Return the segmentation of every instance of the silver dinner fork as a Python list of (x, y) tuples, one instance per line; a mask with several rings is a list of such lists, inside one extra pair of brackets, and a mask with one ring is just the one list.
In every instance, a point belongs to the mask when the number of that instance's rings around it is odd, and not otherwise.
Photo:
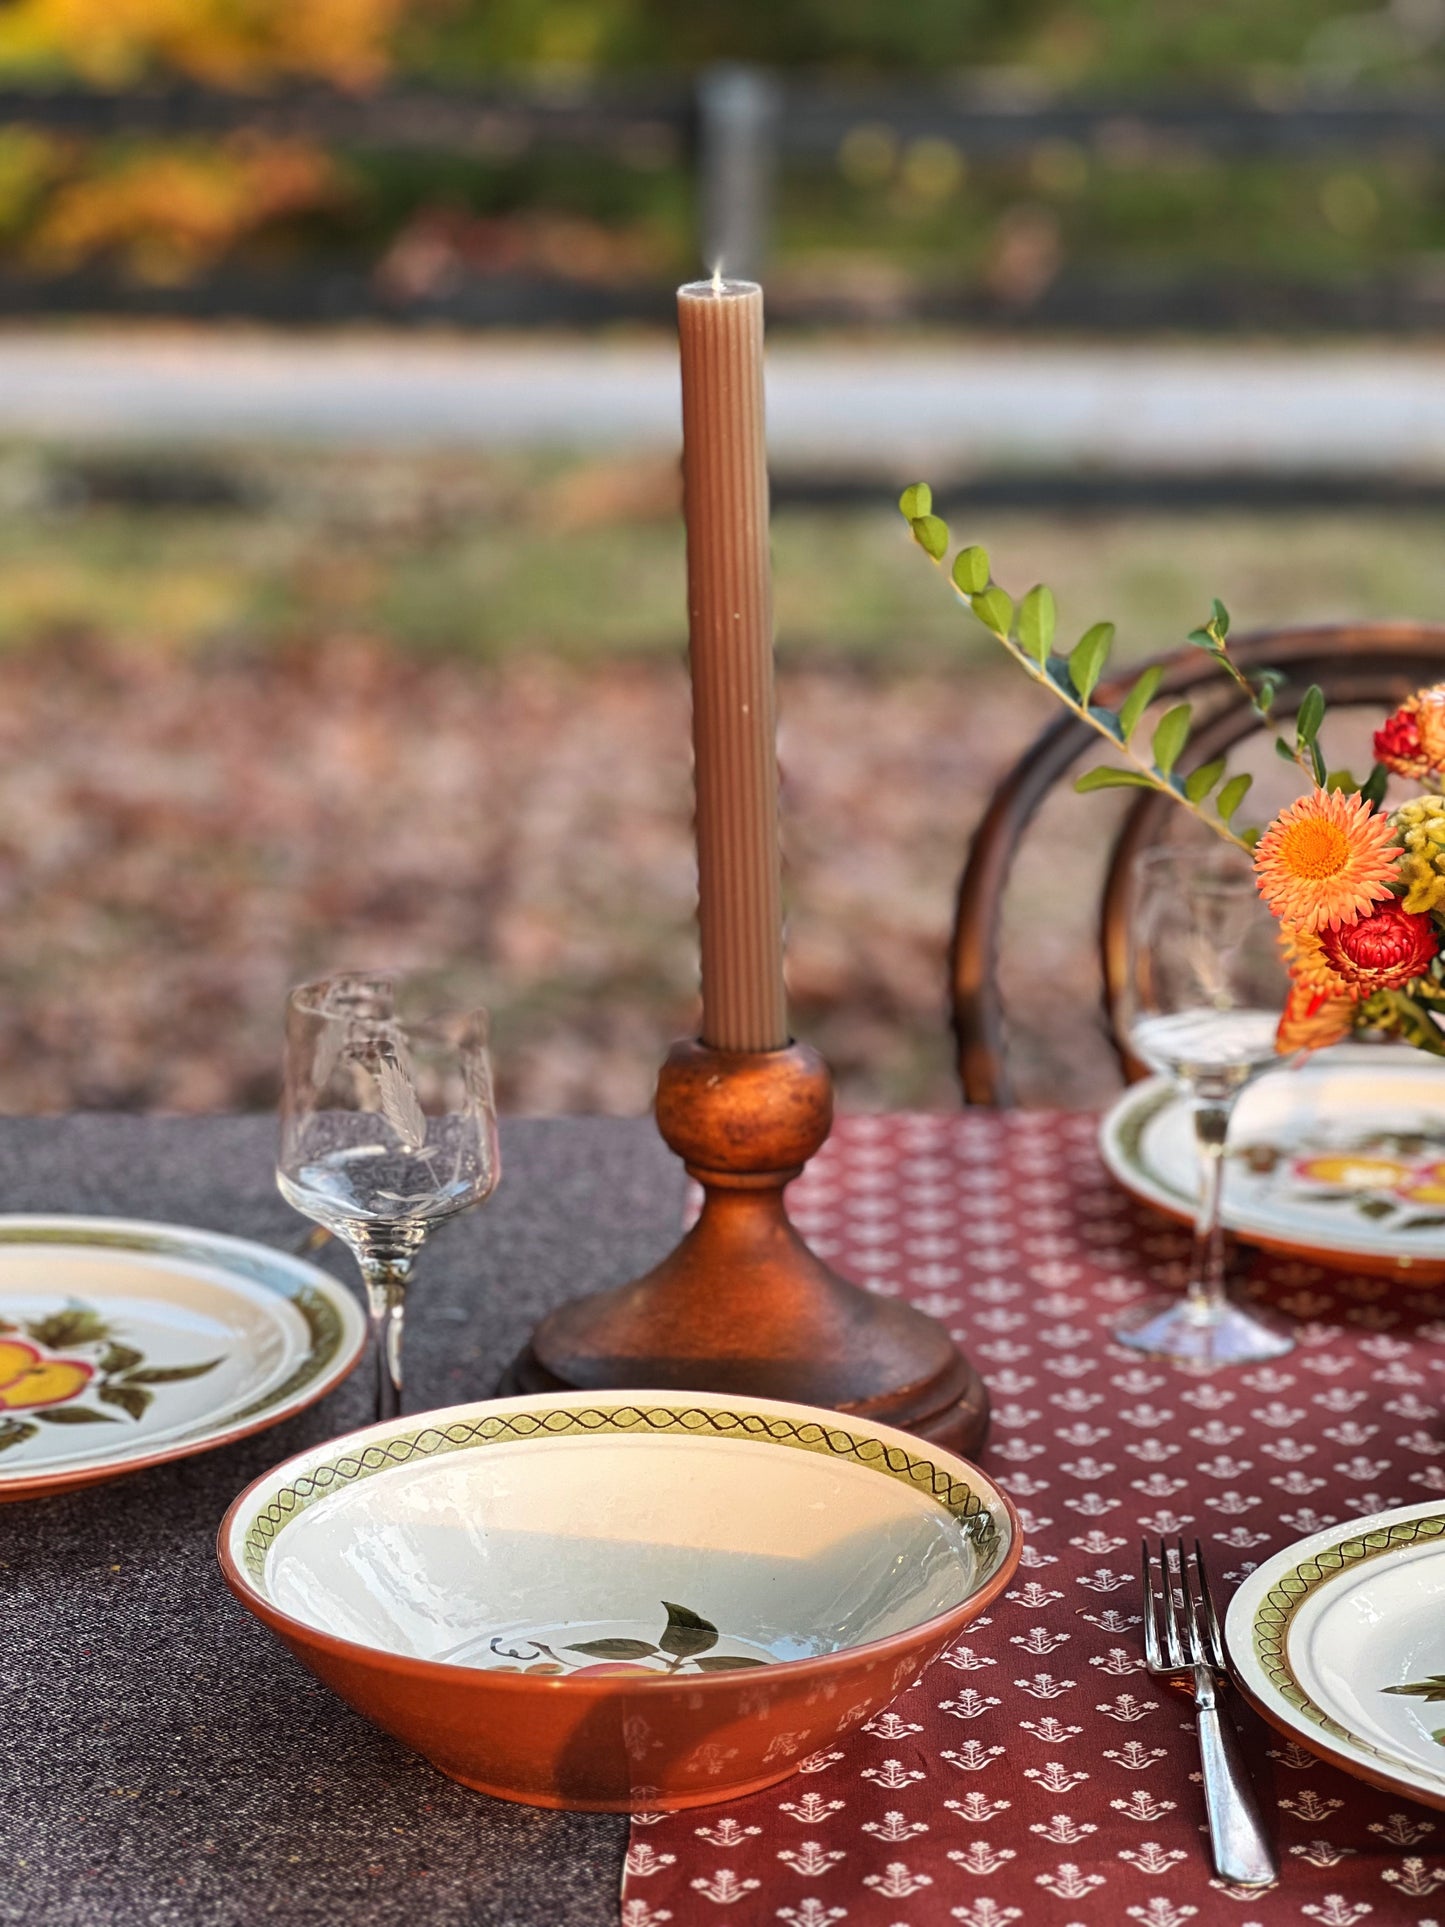
[(1193, 1690), (1212, 1861), (1219, 1878), (1240, 1885), (1265, 1885), (1277, 1879), (1278, 1869), (1234, 1723), (1223, 1701), (1227, 1677), (1223, 1642), (1198, 1539), (1190, 1559), (1181, 1538), (1177, 1543), (1177, 1575), (1171, 1573), (1169, 1547), (1160, 1539), (1156, 1564), (1147, 1539), (1142, 1546), (1143, 1605), (1147, 1670), (1152, 1677)]

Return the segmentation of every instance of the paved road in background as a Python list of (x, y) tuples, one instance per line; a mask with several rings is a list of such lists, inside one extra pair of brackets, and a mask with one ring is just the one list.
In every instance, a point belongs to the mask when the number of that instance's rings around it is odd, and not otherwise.
[[(936, 475), (1002, 468), (1194, 473), (1308, 471), (1430, 478), (1445, 475), (1445, 347), (1067, 346), (840, 344), (787, 342), (769, 351), (769, 443), (776, 466), (908, 474), (926, 465)], [(0, 436), (202, 442), (288, 439), (318, 444), (667, 451), (678, 444), (676, 356), (666, 341), (614, 344), (354, 334), (291, 336), (236, 332), (0, 331)]]

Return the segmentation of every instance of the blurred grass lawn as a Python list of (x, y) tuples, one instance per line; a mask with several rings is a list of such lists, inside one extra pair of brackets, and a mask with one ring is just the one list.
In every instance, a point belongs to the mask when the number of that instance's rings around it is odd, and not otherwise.
[[(668, 463), (252, 451), (200, 469), (171, 454), (110, 456), (9, 447), (0, 454), (0, 647), (80, 634), (185, 651), (243, 642), (251, 648), (343, 631), (383, 637), (406, 650), (455, 653), (491, 661), (535, 653), (577, 664), (677, 650), (684, 639), (685, 581), (674, 472)], [(988, 509), (954, 517), (954, 536), (988, 546), (998, 578), (1017, 592), (1039, 578), (1055, 586), (1065, 632), (1105, 616), (1119, 624), (1121, 647), (1135, 653), (1175, 644), (1220, 594), (1239, 627), (1344, 616), (1427, 617), (1445, 608), (1445, 550), (1434, 510), (1039, 512)], [(775, 509), (773, 524), (779, 654), (816, 663), (835, 657), (888, 670), (944, 665), (988, 651), (985, 639), (909, 541), (882, 482), (875, 507)]]

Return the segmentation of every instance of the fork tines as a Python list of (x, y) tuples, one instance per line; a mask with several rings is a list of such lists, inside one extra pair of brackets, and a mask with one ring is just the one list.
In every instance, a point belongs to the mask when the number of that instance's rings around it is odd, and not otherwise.
[(1181, 1537), (1172, 1547), (1161, 1537), (1156, 1555), (1147, 1540), (1142, 1542), (1141, 1565), (1146, 1663), (1151, 1674), (1185, 1673), (1198, 1664), (1222, 1670), (1225, 1664), (1223, 1641), (1199, 1539), (1188, 1553)]

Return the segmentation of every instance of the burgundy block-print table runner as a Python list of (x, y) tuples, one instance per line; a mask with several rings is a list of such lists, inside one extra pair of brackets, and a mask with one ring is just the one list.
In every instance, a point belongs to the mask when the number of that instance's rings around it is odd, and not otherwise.
[(1253, 1259), (1252, 1285), (1301, 1320), (1299, 1349), (1278, 1363), (1202, 1376), (1133, 1356), (1108, 1341), (1121, 1308), (1180, 1275), (1185, 1236), (1120, 1194), (1098, 1164), (1093, 1116), (979, 1114), (846, 1119), (790, 1196), (798, 1225), (834, 1266), (881, 1291), (902, 1294), (948, 1323), (990, 1382), (995, 1420), (983, 1463), (1020, 1504), (1028, 1540), (1014, 1587), (890, 1710), (771, 1790), (725, 1806), (634, 1820), (621, 1904), (625, 1927), (893, 1927), (1211, 1927), (1218, 1921), (1245, 1927), (1445, 1927), (1445, 1814), (1375, 1791), (1316, 1760), (1246, 1712), (1245, 1740), (1280, 1849), (1281, 1880), (1268, 1891), (1231, 1890), (1210, 1878), (1189, 1700), (1143, 1672), (1137, 1570), (1141, 1534), (1199, 1535), (1222, 1599), (1263, 1556), (1322, 1525), (1445, 1490), (1445, 1296), (1287, 1260)]

